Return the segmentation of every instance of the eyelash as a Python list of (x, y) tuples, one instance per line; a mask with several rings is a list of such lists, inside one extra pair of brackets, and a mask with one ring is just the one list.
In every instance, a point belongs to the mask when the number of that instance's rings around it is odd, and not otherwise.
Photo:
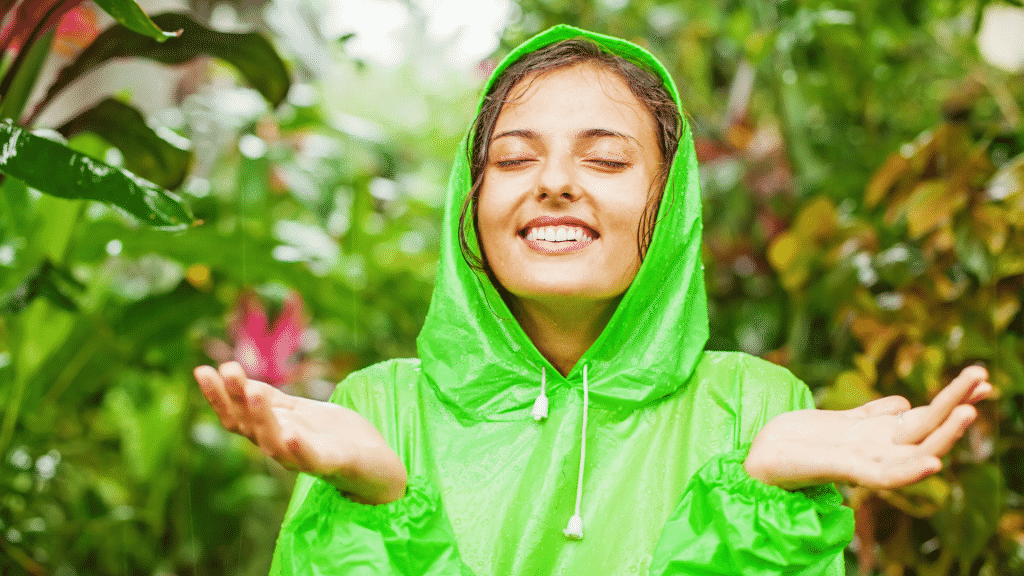
[(592, 159), (591, 162), (595, 163), (604, 167), (616, 169), (621, 169), (629, 167), (629, 163), (620, 161), (600, 159)]
[[(628, 162), (600, 159), (590, 159), (586, 161), (611, 169), (623, 169), (631, 166)], [(512, 159), (510, 160), (495, 161), (495, 165), (502, 168), (518, 167), (531, 161), (531, 159)]]
[(529, 159), (514, 159), (510, 160), (506, 160), (500, 161), (495, 162), (496, 166), (503, 168), (515, 167), (520, 166), (530, 161)]

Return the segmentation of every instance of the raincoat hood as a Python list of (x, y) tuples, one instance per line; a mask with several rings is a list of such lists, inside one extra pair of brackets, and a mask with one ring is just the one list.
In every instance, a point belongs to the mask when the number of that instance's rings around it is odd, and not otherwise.
[[(416, 344), (424, 373), (439, 397), (458, 417), (474, 420), (508, 420), (526, 417), (540, 389), (542, 369), (546, 374), (547, 392), (555, 396), (569, 388), (582, 388), (584, 367), (588, 368), (590, 402), (612, 409), (632, 410), (675, 392), (689, 380), (708, 338), (708, 317), (701, 259), (701, 223), (698, 173), (691, 131), (683, 118), (679, 145), (668, 176), (651, 243), (641, 267), (600, 336), (564, 378), (531, 342), (487, 276), (471, 269), (463, 257), (458, 236), (460, 210), (471, 187), (469, 157), (471, 130), (462, 143), (451, 173), (445, 205), (439, 269), (429, 311)], [(478, 111), (501, 73), (524, 55), (567, 38), (584, 37), (658, 75), (681, 110), (678, 92), (666, 69), (646, 50), (623, 40), (561, 25), (541, 33), (513, 50), (495, 69), (481, 96)]]

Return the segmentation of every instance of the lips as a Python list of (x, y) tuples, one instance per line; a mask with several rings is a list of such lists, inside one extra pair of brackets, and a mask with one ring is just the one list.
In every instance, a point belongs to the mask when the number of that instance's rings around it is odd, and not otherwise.
[(529, 221), (526, 226), (519, 231), (519, 235), (530, 248), (538, 252), (553, 254), (559, 254), (581, 250), (598, 238), (600, 234), (585, 222), (577, 218), (566, 216), (559, 217), (543, 216)]
[(531, 220), (519, 231), (519, 235), (524, 238), (532, 236), (531, 240), (541, 239), (543, 241), (565, 241), (580, 240), (587, 237), (590, 241), (599, 238), (600, 234), (584, 221), (578, 218), (567, 216), (554, 217), (550, 216), (542, 216)]

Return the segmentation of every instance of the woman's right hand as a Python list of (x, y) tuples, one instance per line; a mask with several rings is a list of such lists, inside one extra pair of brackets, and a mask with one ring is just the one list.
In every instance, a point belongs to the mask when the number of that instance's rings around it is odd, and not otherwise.
[(210, 366), (198, 366), (193, 373), (204, 395), (227, 430), (243, 435), (255, 444), (268, 456), (290, 469), (295, 469), (320, 477), (357, 502), (369, 504), (384, 504), (404, 496), (408, 474), (403, 463), (376, 428), (356, 412), (338, 405), (289, 395), (265, 383), (249, 379), (238, 362), (228, 362), (215, 369)]

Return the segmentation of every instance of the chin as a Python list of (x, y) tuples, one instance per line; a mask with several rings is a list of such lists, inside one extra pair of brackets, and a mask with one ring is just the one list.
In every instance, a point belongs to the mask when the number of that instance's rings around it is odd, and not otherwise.
[(527, 279), (510, 279), (501, 283), (511, 295), (521, 299), (540, 300), (564, 299), (578, 301), (594, 301), (609, 300), (620, 296), (629, 285), (621, 288), (595, 282), (582, 282), (578, 277), (573, 279), (566, 278), (553, 280), (533, 278)]

